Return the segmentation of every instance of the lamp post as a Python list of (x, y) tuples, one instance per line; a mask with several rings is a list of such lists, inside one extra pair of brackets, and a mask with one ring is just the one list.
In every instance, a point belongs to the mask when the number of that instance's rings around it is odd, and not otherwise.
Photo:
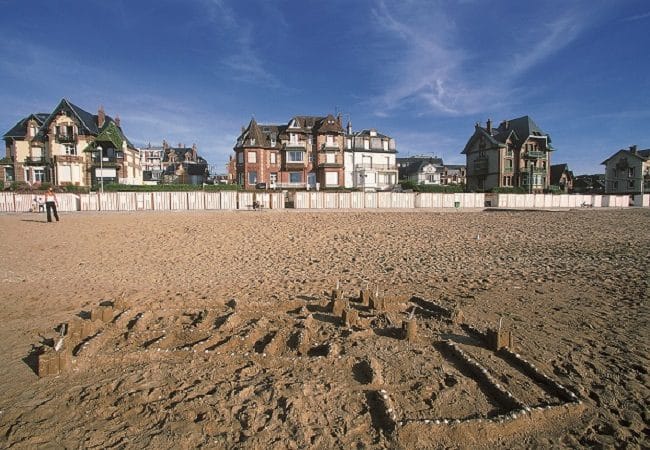
[(100, 146), (98, 146), (97, 149), (99, 151), (100, 165), (100, 173), (101, 177), (100, 184), (101, 187), (100, 190), (103, 195), (104, 190), (103, 179), (103, 148)]

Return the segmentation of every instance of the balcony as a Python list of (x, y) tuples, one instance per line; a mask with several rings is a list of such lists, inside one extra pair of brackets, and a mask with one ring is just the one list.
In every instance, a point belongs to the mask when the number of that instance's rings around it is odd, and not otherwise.
[(336, 142), (326, 143), (328, 142), (321, 144), (321, 150), (326, 151), (338, 151), (341, 149), (340, 148)]
[(367, 171), (371, 170), (376, 171), (397, 171), (397, 168), (396, 164), (376, 163), (364, 163), (362, 164), (357, 164), (354, 166), (356, 171)]
[(83, 160), (82, 156), (76, 155), (55, 155), (54, 158), (54, 162), (57, 163), (79, 163), (83, 162)]
[(42, 156), (27, 156), (24, 161), (24, 165), (29, 166), (40, 166), (45, 165), (49, 163), (49, 158)]
[(70, 134), (72, 135), (64, 134), (57, 134), (55, 137), (55, 141), (58, 143), (72, 143), (76, 142), (77, 136), (76, 134)]
[(524, 156), (525, 159), (540, 159), (545, 158), (546, 154), (546, 152), (542, 151), (528, 151)]
[(91, 165), (95, 167), (115, 167), (119, 165), (122, 161), (124, 159), (112, 157), (104, 157), (102, 161), (100, 161), (100, 157), (94, 156), (91, 161)]
[(306, 141), (296, 141), (294, 142), (289, 142), (284, 145), (284, 148), (287, 150), (296, 149), (304, 151), (304, 148), (305, 150), (307, 145)]

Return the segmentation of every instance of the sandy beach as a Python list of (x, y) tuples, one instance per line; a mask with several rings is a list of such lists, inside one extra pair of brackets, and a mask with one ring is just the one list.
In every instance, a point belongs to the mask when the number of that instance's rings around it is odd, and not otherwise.
[[(6, 448), (147, 448), (374, 448), (610, 447), (647, 448), (650, 434), (649, 379), (650, 209), (555, 211), (192, 212), (62, 213), (60, 223), (45, 223), (44, 214), (0, 214), (0, 300), (2, 304), (0, 338), (0, 446)], [(35, 363), (36, 347), (53, 345), (57, 326), (76, 317), (86, 318), (94, 306), (118, 300), (127, 306), (74, 353), (72, 371), (39, 379)], [(485, 330), (500, 321), (514, 334), (515, 351), (561, 385), (576, 393), (582, 404), (566, 404), (461, 331), (460, 322)], [(509, 413), (510, 409), (439, 347), (443, 338), (455, 342), (525, 405), (554, 407), (502, 422), (488, 420)], [(330, 292), (339, 283), (348, 306), (360, 315), (357, 325), (345, 326), (329, 309)], [(356, 299), (365, 286), (402, 299), (380, 312), (369, 310)], [(407, 343), (397, 331), (417, 304), (418, 339)], [(461, 314), (461, 320), (446, 320), (419, 298)], [(423, 423), (448, 418), (448, 424)]]

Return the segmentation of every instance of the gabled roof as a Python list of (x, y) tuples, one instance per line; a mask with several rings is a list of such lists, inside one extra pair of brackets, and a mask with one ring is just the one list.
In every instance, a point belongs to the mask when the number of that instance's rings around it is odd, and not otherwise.
[(562, 174), (566, 172), (569, 177), (572, 178), (572, 173), (569, 169), (568, 164), (564, 163), (559, 164), (550, 165), (550, 185), (554, 185), (558, 184), (561, 178)]
[(30, 120), (34, 120), (38, 125), (40, 129), (41, 124), (42, 125), (49, 115), (50, 114), (44, 113), (34, 113), (22, 119), (8, 131), (4, 134), (3, 138), (24, 138), (27, 133), (27, 126)]
[[(280, 125), (259, 125), (253, 117), (238, 139), (238, 147), (273, 147), (271, 142), (275, 141), (275, 146), (277, 146), (279, 141), (279, 137), (285, 127)], [(251, 144), (251, 139), (254, 139), (255, 144)]]
[[(48, 129), (50, 124), (60, 112), (65, 112), (77, 118), (80, 126), (79, 134), (97, 135), (100, 131), (98, 127), (98, 116), (92, 114), (73, 104), (64, 98), (60, 102), (44, 122), (41, 127), (37, 136), (39, 139), (43, 139)], [(105, 116), (105, 125), (110, 121), (114, 121), (111, 117)]]
[(476, 124), (474, 135), (469, 139), (464, 149), (461, 153), (466, 154), (469, 147), (476, 137), (484, 135), (493, 146), (504, 147), (509, 138), (518, 149), (530, 136), (544, 138), (546, 139), (549, 150), (553, 150), (551, 143), (551, 137), (542, 131), (532, 119), (528, 116), (524, 116), (518, 118), (502, 121), (498, 127), (493, 127), (489, 130)]
[(603, 165), (607, 164), (608, 161), (614, 158), (620, 154), (637, 158), (643, 161), (646, 161), (650, 159), (650, 149), (640, 150), (635, 152), (625, 149), (623, 149), (618, 151), (614, 154), (602, 162), (600, 163)]

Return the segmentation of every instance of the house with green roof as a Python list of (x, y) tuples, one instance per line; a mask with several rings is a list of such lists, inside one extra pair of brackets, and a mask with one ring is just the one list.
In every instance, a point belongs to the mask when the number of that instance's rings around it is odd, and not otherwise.
[(128, 184), (142, 184), (142, 179), (139, 152), (123, 133), (118, 116), (114, 119), (106, 114), (101, 106), (96, 116), (73, 104), (66, 99), (62, 99), (52, 112), (31, 114), (20, 121), (4, 135), (6, 155), (0, 162), (5, 182), (17, 181), (36, 186), (45, 182), (58, 186), (70, 185), (81, 186), (92, 186), (100, 183), (117, 182)]
[(538, 193), (547, 190), (550, 185), (550, 172), (551, 154), (554, 149), (549, 135), (541, 130), (528, 115), (514, 119), (502, 121), (498, 127), (493, 127), (489, 118), (485, 127), (478, 123), (461, 154), (466, 154), (467, 190), (483, 192), (498, 188), (506, 188), (513, 187), (522, 188), (531, 193)]

